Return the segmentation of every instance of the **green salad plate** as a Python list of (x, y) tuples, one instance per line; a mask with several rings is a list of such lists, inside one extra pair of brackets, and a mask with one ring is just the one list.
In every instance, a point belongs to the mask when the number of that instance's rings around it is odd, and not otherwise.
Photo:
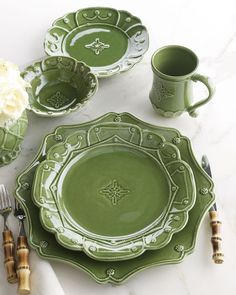
[(63, 55), (72, 57), (89, 65), (94, 73), (99, 77), (107, 77), (117, 73), (123, 72), (128, 70), (141, 60), (148, 47), (149, 43), (147, 30), (142, 24), (139, 18), (135, 17), (126, 11), (120, 11), (112, 8), (100, 7), (92, 7), (81, 9), (75, 12), (67, 14), (55, 21), (50, 29), (46, 32), (44, 47), (47, 54), (51, 56)]
[(51, 232), (55, 233), (58, 242), (69, 249), (82, 250), (92, 258), (100, 260), (122, 260), (139, 256), (147, 249), (155, 250), (163, 247), (170, 241), (173, 234), (179, 231), (186, 225), (188, 218), (188, 212), (194, 205), (196, 193), (194, 176), (191, 169), (187, 163), (181, 160), (181, 155), (176, 145), (168, 142), (160, 135), (127, 123), (115, 123), (111, 122), (95, 124), (88, 130), (85, 136), (83, 131), (78, 131), (67, 137), (65, 142), (57, 144), (49, 150), (45, 161), (40, 164), (35, 175), (32, 197), (35, 203), (40, 209), (40, 218), (44, 227)]
[[(193, 252), (199, 227), (204, 216), (210, 207), (214, 202), (213, 183), (197, 162), (192, 151), (189, 139), (181, 135), (177, 130), (169, 128), (155, 126), (141, 121), (128, 113), (119, 114), (113, 113), (109, 113), (97, 119), (83, 124), (58, 127), (53, 133), (46, 136), (36, 157), (26, 170), (20, 174), (17, 180), (16, 197), (26, 212), (29, 229), (29, 241), (31, 245), (42, 258), (56, 260), (70, 263), (80, 268), (92, 276), (97, 282), (102, 283), (110, 282), (115, 283), (121, 283), (135, 273), (148, 267), (165, 264), (181, 262), (186, 255)], [(169, 242), (163, 247), (157, 250), (146, 251), (141, 255), (135, 258), (121, 261), (99, 261), (91, 258), (82, 251), (75, 251), (66, 248), (60, 244), (54, 234), (50, 233), (39, 221), (40, 210), (35, 204), (32, 198), (35, 173), (40, 164), (47, 159), (50, 154), (55, 156), (57, 150), (64, 144), (72, 140), (71, 136), (77, 132), (82, 136), (86, 138), (93, 129), (94, 135), (91, 141), (91, 148), (99, 148), (107, 143), (100, 143), (108, 139), (99, 136), (99, 134), (95, 135), (98, 125), (102, 126), (112, 124), (118, 127), (126, 123), (130, 127), (141, 129), (145, 133), (152, 134), (152, 138), (156, 136), (157, 143), (163, 140), (172, 147), (176, 145), (177, 149), (171, 149), (172, 152), (166, 154), (167, 159), (171, 157), (175, 158), (173, 151), (178, 151), (182, 161), (191, 168), (195, 182), (196, 201), (189, 213), (188, 221), (182, 230), (174, 234)], [(114, 205), (108, 196), (105, 186), (100, 189), (105, 190), (105, 194), (102, 193), (100, 197), (106, 199), (104, 205), (116, 208), (118, 204)], [(88, 140), (84, 147), (81, 146), (81, 150), (88, 151)], [(118, 196), (117, 203), (121, 203), (127, 197), (119, 198)], [(129, 146), (127, 138), (122, 145)], [(117, 184), (113, 182), (110, 186), (117, 188)], [(80, 154), (79, 150), (77, 147), (74, 152)], [(78, 138), (71, 145), (78, 143)], [(71, 151), (69, 157), (73, 157)], [(103, 216), (103, 220), (106, 220), (106, 216)], [(61, 157), (56, 155), (57, 160)], [(64, 149), (68, 152), (68, 147)], [(115, 142), (117, 137), (114, 137)]]
[(29, 105), (28, 109), (34, 112), (36, 115), (44, 117), (56, 117), (68, 114), (71, 112), (82, 108), (87, 101), (95, 94), (98, 86), (98, 82), (96, 77), (87, 65), (72, 58), (63, 56), (59, 56), (55, 57), (47, 57), (27, 67), (21, 74), (25, 81), (29, 83), (31, 87), (27, 89), (29, 96)]

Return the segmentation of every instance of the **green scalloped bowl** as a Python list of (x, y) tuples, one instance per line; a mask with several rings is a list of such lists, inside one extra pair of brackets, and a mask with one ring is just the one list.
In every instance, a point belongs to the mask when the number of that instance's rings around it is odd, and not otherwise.
[(21, 73), (22, 76), (32, 87), (27, 89), (29, 94), (29, 110), (31, 110), (37, 115), (44, 117), (57, 117), (63, 115), (65, 115), (82, 108), (87, 101), (95, 94), (98, 86), (98, 82), (96, 76), (91, 72), (89, 67), (85, 63), (77, 61), (73, 58), (61, 56), (55, 57), (48, 57), (29, 66)]

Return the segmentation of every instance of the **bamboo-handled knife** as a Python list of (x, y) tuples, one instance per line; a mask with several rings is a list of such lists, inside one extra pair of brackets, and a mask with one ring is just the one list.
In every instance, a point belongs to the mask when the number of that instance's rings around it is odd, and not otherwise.
[[(212, 207), (211, 207), (209, 211), (211, 230), (212, 228), (212, 234), (211, 241), (213, 249), (213, 253), (212, 257), (215, 263), (218, 264), (222, 264), (224, 261), (224, 255), (222, 251), (222, 247), (221, 244), (222, 240), (221, 235), (221, 221), (218, 220), (218, 213), (216, 203), (214, 203)], [(209, 176), (212, 177), (212, 175), (210, 165), (208, 160), (206, 156), (204, 156), (206, 155), (202, 156), (202, 167)]]

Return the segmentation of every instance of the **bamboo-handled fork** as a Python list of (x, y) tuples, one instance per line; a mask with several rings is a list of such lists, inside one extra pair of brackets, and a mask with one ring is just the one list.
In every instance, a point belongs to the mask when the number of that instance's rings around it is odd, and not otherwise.
[(16, 283), (18, 279), (17, 280), (16, 267), (16, 262), (14, 256), (14, 248), (15, 246), (13, 236), (11, 231), (8, 227), (7, 222), (8, 217), (12, 210), (11, 202), (8, 191), (7, 191), (6, 187), (2, 184), (0, 184), (0, 215), (2, 215), (4, 220), (4, 229), (2, 234), (3, 236), (4, 259), (4, 263), (6, 268), (7, 275), (7, 279), (9, 283)]
[(29, 248), (26, 235), (24, 226), (25, 214), (22, 208), (19, 203), (15, 200), (15, 210), (14, 214), (15, 216), (19, 221), (20, 226), (19, 235), (17, 239), (17, 257), (18, 261), (17, 265), (18, 285), (18, 293), (21, 295), (25, 295), (30, 293), (30, 276), (29, 255)]

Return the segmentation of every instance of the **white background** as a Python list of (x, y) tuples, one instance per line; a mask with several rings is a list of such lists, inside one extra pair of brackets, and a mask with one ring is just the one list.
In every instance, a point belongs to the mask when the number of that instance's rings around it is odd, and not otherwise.
[[(23, 151), (20, 157), (10, 165), (0, 169), (0, 181), (6, 184), (11, 192), (13, 192), (16, 177), (33, 158), (44, 135), (54, 129), (57, 125), (84, 122), (110, 111), (122, 112), (127, 111), (144, 120), (154, 124), (175, 127), (191, 139), (196, 156), (199, 160), (203, 152), (207, 154), (211, 162), (216, 188), (217, 201), (223, 223), (223, 233), (225, 257), (225, 265), (214, 265), (211, 260), (210, 230), (208, 224), (209, 220), (206, 216), (200, 230), (195, 251), (180, 264), (156, 267), (144, 271), (136, 275), (120, 286), (98, 285), (85, 273), (70, 266), (55, 262), (51, 264), (66, 295), (80, 294), (85, 295), (96, 294), (109, 295), (114, 294), (129, 295), (160, 294), (203, 295), (212, 293), (216, 295), (225, 294), (234, 294), (236, 290), (236, 195), (235, 191), (236, 173), (236, 31), (236, 0), (213, 1), (167, 0), (145, 1), (123, 0), (116, 1), (94, 0), (46, 0), (0, 0), (0, 57), (10, 60), (21, 66), (44, 55), (43, 44), (45, 32), (51, 25), (53, 20), (71, 11), (90, 6), (107, 6), (130, 11), (134, 15), (139, 16), (150, 33), (150, 47), (142, 62), (126, 73), (102, 80), (98, 92), (81, 112), (77, 112), (64, 118), (52, 119), (36, 118), (34, 114), (29, 114), (29, 126), (23, 146)], [(191, 48), (200, 58), (199, 72), (210, 76), (214, 79), (217, 90), (212, 102), (198, 110), (201, 114), (195, 120), (186, 114), (176, 119), (165, 119), (156, 115), (149, 102), (148, 95), (152, 82), (152, 74), (150, 64), (151, 55), (157, 48), (169, 44), (180, 44)], [(16, 287), (5, 284), (4, 269), (0, 263), (0, 294), (16, 294)], [(196, 84), (195, 96), (199, 98), (206, 94), (205, 87)], [(53, 294), (52, 289), (42, 295)], [(33, 294), (39, 294), (33, 288)], [(0, 256), (2, 262), (2, 250)]]

